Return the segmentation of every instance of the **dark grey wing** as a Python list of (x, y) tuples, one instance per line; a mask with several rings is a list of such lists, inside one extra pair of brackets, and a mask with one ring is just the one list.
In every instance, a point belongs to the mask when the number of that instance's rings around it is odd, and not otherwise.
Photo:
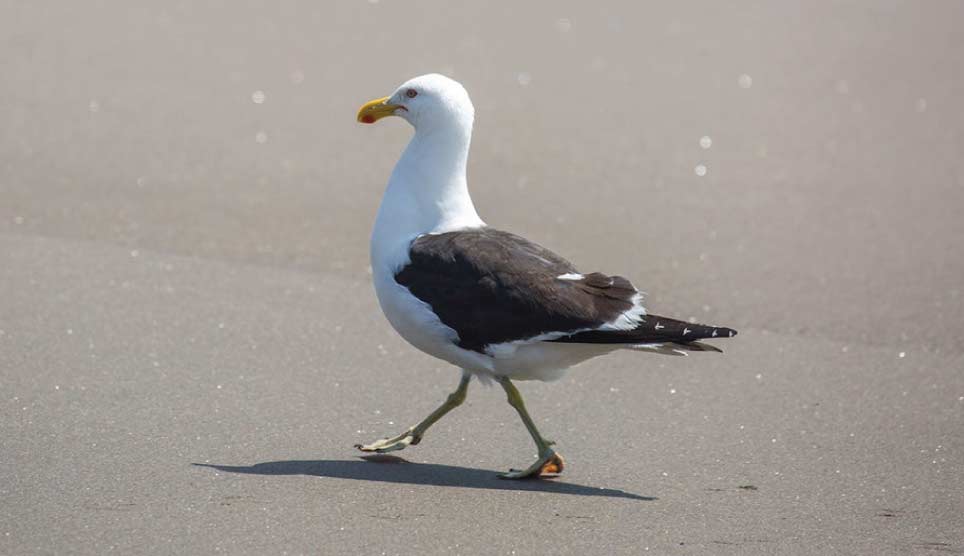
[(410, 262), (396, 273), (395, 280), (429, 305), (443, 323), (457, 332), (459, 347), (485, 353), (486, 346), (509, 341), (527, 339), (549, 333), (570, 333), (595, 328), (613, 320), (634, 307), (639, 292), (625, 278), (594, 273), (577, 280), (559, 278), (578, 274), (573, 265), (553, 252), (514, 234), (488, 228), (419, 236), (410, 245)]

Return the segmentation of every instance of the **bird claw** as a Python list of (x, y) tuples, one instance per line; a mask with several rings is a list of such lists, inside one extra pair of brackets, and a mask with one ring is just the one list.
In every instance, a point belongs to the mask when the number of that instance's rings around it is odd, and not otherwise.
[(499, 474), (499, 478), (513, 480), (517, 479), (538, 478), (553, 478), (559, 476), (562, 472), (564, 468), (564, 459), (552, 449), (548, 449), (539, 459), (530, 466), (524, 470), (512, 469), (506, 473)]
[(384, 453), (401, 450), (411, 445), (415, 445), (420, 442), (421, 438), (411, 429), (395, 437), (382, 439), (366, 445), (356, 443), (355, 447), (361, 451), (368, 452)]

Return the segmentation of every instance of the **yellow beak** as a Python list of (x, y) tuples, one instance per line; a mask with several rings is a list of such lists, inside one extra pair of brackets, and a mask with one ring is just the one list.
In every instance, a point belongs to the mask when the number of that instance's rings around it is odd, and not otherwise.
[(371, 124), (382, 118), (393, 115), (398, 108), (404, 109), (402, 105), (389, 104), (386, 102), (389, 97), (385, 97), (370, 101), (363, 105), (359, 110), (357, 116), (357, 121), (361, 123)]

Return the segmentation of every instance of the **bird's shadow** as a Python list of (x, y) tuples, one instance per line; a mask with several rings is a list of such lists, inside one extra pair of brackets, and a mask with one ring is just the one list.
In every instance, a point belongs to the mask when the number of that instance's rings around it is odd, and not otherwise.
[(529, 491), (586, 496), (599, 496), (651, 501), (658, 498), (643, 496), (617, 489), (600, 488), (552, 480), (504, 480), (497, 477), (495, 473), (489, 470), (446, 465), (410, 462), (402, 458), (388, 455), (362, 456), (359, 460), (293, 460), (258, 463), (250, 466), (237, 466), (216, 464), (196, 463), (192, 465), (233, 473), (267, 475), (303, 475), (380, 482), (498, 490)]

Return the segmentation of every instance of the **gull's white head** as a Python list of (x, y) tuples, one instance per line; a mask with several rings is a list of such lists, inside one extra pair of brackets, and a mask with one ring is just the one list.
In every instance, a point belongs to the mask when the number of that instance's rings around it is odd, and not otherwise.
[(390, 96), (373, 100), (362, 106), (357, 115), (358, 122), (369, 124), (388, 116), (398, 116), (406, 120), (418, 131), (427, 131), (448, 127), (470, 130), (474, 117), (474, 109), (468, 94), (462, 85), (455, 80), (439, 74), (427, 74), (407, 80)]

